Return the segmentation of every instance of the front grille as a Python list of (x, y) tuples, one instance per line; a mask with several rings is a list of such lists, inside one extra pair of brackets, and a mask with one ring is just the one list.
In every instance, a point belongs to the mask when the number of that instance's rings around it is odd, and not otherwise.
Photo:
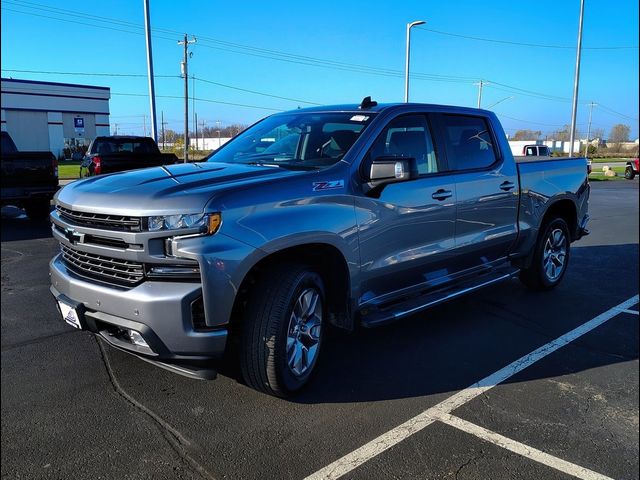
[(61, 244), (62, 256), (64, 262), (67, 268), (79, 275), (87, 278), (94, 279), (112, 284), (128, 286), (132, 286), (140, 282), (144, 279), (144, 269), (142, 263), (108, 257), (76, 250)]
[(118, 215), (101, 214), (82, 212), (65, 208), (58, 205), (56, 209), (61, 218), (75, 225), (112, 230), (137, 232), (142, 230), (142, 218)]

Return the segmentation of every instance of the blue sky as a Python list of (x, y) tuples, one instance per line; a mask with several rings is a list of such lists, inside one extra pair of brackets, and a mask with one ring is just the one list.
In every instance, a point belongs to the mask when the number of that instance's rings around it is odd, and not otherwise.
[[(412, 30), (411, 89), (411, 101), (476, 106), (478, 79), (490, 82), (483, 92), (483, 107), (501, 102), (494, 107), (509, 134), (522, 127), (549, 133), (570, 121), (575, 55), (575, 48), (543, 48), (468, 39), (432, 31), (513, 42), (572, 47), (577, 43), (579, 0), (404, 2), (375, 1), (257, 2), (150, 0), (155, 74), (173, 76), (156, 78), (158, 118), (162, 110), (169, 129), (183, 130), (183, 83), (179, 77), (182, 51), (177, 42), (183, 33), (197, 36), (189, 73), (203, 80), (292, 99), (275, 98), (195, 80), (197, 118), (208, 125), (253, 122), (273, 112), (309, 104), (358, 103), (366, 94), (381, 102), (402, 101), (406, 22), (426, 19), (427, 25)], [(2, 0), (1, 34), (2, 76), (107, 86), (112, 89), (111, 124), (118, 123), (120, 133), (142, 133), (143, 115), (149, 113), (142, 0), (66, 2), (61, 0)], [(589, 101), (595, 101), (592, 128), (603, 128), (607, 134), (614, 123), (630, 124), (633, 138), (638, 137), (638, 1), (586, 0), (578, 120), (578, 128), (586, 133)], [(46, 72), (73, 72), (141, 75), (136, 77), (89, 76), (11, 72), (6, 69)], [(228, 105), (214, 102), (228, 102), (247, 106)]]

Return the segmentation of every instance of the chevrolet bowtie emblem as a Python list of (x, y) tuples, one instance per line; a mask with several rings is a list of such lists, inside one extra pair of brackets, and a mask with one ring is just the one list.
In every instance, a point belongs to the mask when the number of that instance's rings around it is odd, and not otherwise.
[(64, 232), (65, 236), (70, 243), (74, 244), (79, 243), (83, 243), (84, 239), (84, 234), (79, 233), (72, 229), (66, 228)]

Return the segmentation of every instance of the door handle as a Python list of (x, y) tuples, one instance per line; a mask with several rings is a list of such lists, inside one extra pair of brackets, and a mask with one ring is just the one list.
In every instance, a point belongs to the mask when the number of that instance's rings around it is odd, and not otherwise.
[(514, 182), (506, 181), (500, 185), (500, 189), (505, 190), (503, 191), (508, 191), (514, 188), (515, 186)]
[(452, 192), (450, 190), (440, 189), (432, 194), (432, 198), (441, 201), (446, 199), (452, 196)]

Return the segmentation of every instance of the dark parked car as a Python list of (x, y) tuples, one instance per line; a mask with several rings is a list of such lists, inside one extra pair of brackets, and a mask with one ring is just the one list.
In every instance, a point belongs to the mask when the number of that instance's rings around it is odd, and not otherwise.
[(25, 209), (27, 216), (32, 219), (42, 219), (48, 216), (50, 209), (50, 202), (58, 188), (58, 167), (56, 157), (48, 151), (19, 152), (15, 144), (9, 134), (3, 130), (1, 134), (1, 172), (2, 176), (1, 185), (1, 199), (2, 205), (14, 205)]
[(103, 136), (94, 138), (80, 167), (80, 178), (103, 174), (164, 165), (177, 163), (178, 159), (174, 153), (161, 153), (155, 141), (149, 137), (127, 136)]

